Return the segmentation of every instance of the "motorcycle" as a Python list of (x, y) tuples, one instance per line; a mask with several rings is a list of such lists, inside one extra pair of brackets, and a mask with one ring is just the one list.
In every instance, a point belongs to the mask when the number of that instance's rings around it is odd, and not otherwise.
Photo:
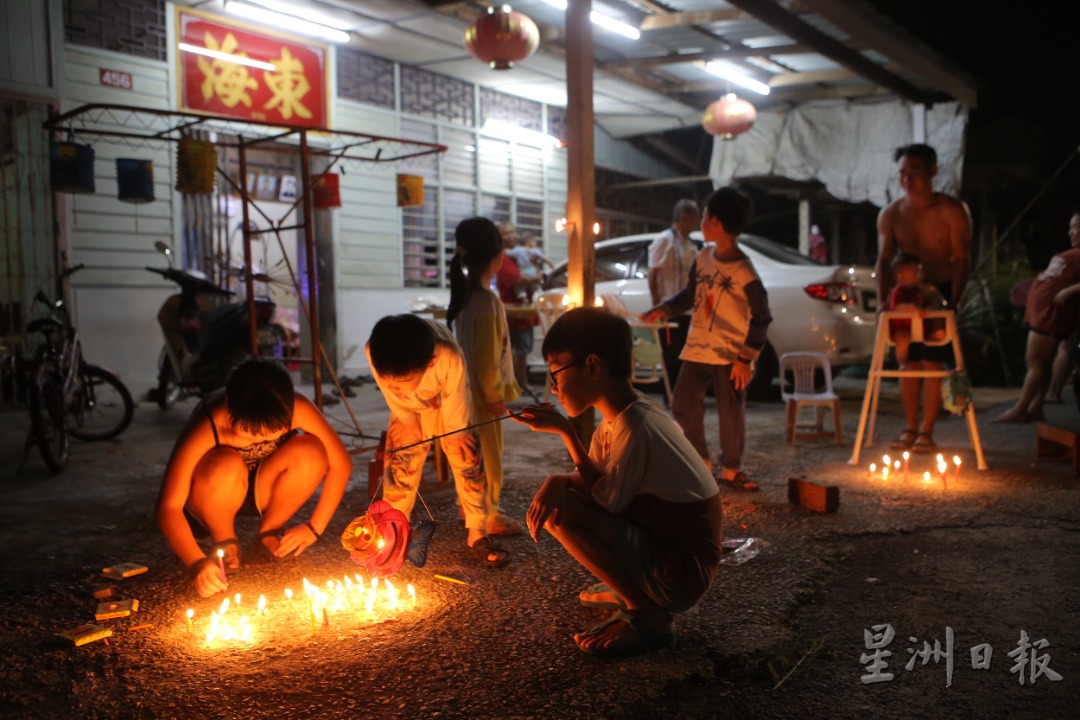
[[(159, 310), (157, 318), (166, 341), (159, 357), (158, 386), (150, 393), (161, 408), (166, 409), (180, 399), (191, 395), (200, 396), (225, 385), (232, 368), (251, 355), (251, 336), (247, 302), (230, 300), (236, 293), (218, 286), (200, 271), (175, 269), (172, 263), (173, 253), (167, 244), (157, 240), (154, 247), (168, 259), (168, 268), (145, 267), (149, 271), (177, 284), (181, 293), (170, 296)], [(273, 356), (280, 343), (270, 324), (277, 305), (268, 299), (256, 298), (255, 309), (259, 354)]]

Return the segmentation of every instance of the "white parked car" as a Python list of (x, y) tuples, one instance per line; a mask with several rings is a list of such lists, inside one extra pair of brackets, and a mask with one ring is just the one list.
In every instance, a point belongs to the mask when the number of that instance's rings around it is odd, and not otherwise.
[[(744, 234), (739, 238), (740, 246), (753, 263), (767, 291), (773, 319), (768, 332), (768, 344), (758, 362), (750, 395), (765, 393), (778, 373), (780, 354), (797, 351), (823, 352), (835, 367), (869, 363), (873, 349), (876, 324), (876, 288), (872, 267), (824, 265), (774, 241), (758, 236)], [(647, 283), (648, 247), (656, 234), (641, 234), (601, 241), (595, 245), (595, 295), (618, 294), (630, 311), (640, 315), (652, 306)], [(566, 292), (566, 265), (563, 261), (545, 279), (541, 295), (560, 301)], [(700, 233), (693, 233), (690, 238), (700, 245), (703, 241)]]

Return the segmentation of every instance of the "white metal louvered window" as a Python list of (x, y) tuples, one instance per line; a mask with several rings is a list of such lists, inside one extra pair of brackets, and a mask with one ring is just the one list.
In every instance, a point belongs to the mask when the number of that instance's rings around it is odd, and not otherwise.
[(544, 247), (547, 236), (545, 217), (550, 211), (562, 216), (563, 208), (545, 209), (546, 162), (560, 166), (560, 158), (551, 156), (556, 151), (483, 135), (480, 131), (426, 120), (402, 118), (401, 133), (405, 138), (445, 144), (448, 150), (424, 162), (411, 165), (405, 172), (424, 176), (426, 205), (403, 209), (403, 250), (404, 282), (406, 287), (446, 287), (448, 262), (454, 251), (454, 232), (461, 219), (481, 214), (495, 222), (513, 222), (521, 234), (531, 234), (537, 238), (539, 246)]

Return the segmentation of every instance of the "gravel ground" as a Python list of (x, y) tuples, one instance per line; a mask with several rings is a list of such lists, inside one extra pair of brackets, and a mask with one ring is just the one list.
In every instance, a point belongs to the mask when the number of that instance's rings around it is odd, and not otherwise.
[[(17, 408), (0, 413), (0, 534), (5, 584), (0, 642), (0, 715), (6, 718), (349, 718), (370, 715), (399, 718), (794, 717), (1073, 717), (1080, 697), (1080, 623), (1076, 619), (1080, 548), (1076, 478), (1065, 460), (1034, 461), (1034, 427), (989, 424), (1016, 392), (977, 388), (980, 427), (990, 471), (977, 473), (962, 421), (943, 419), (936, 437), (948, 457), (958, 453), (964, 460), (962, 476), (945, 491), (936, 483), (870, 480), (865, 467), (884, 451), (866, 450), (859, 468), (848, 465), (862, 394), (860, 381), (843, 381), (846, 447), (815, 440), (785, 445), (780, 404), (750, 404), (747, 469), (764, 487), (755, 495), (725, 493), (725, 536), (760, 540), (761, 553), (744, 563), (727, 565), (700, 606), (678, 619), (679, 641), (670, 649), (625, 661), (595, 660), (578, 651), (569, 636), (604, 617), (575, 603), (578, 590), (592, 580), (550, 539), (508, 538), (513, 560), (501, 569), (482, 568), (467, 553), (451, 490), (428, 477), (422, 492), (439, 525), (425, 569), (406, 567), (393, 580), (403, 598), (406, 582), (416, 589), (418, 601), (369, 615), (358, 601), (318, 622), (313, 637), (306, 605), (283, 597), (287, 586), (300, 597), (303, 578), (323, 585), (358, 572), (332, 535), (365, 509), (368, 452), (356, 454), (354, 478), (327, 536), (299, 559), (252, 565), (230, 575), (230, 586), (252, 617), (253, 642), (206, 641), (205, 628), (222, 597), (198, 600), (155, 526), (152, 507), (167, 454), (194, 401), (165, 412), (141, 403), (133, 426), (116, 443), (72, 444), (72, 462), (63, 474), (49, 475), (34, 452), (19, 472), (26, 419)], [(545, 474), (568, 465), (559, 441), (507, 422), (505, 509), (520, 519)], [(137, 614), (99, 623), (113, 630), (109, 643), (67, 646), (55, 634), (93, 620), (101, 568), (119, 562), (145, 563), (150, 572), (114, 583), (118, 597), (139, 599)], [(840, 486), (841, 512), (824, 516), (791, 506), (785, 496), (789, 476)], [(863, 684), (864, 629), (885, 622), (895, 628), (888, 682)], [(1010, 672), (1021, 631), (1050, 645), (1037, 650), (1061, 681)], [(385, 422), (385, 409), (372, 385), (364, 385), (351, 403), (366, 434), (375, 435)], [(946, 627), (954, 631), (952, 686), (947, 686), (945, 659), (905, 670), (911, 652), (946, 638)], [(885, 394), (878, 420), (878, 446), (901, 429), (894, 392)], [(972, 669), (969, 648), (984, 642), (994, 648), (989, 670)], [(1051, 406), (1052, 420), (1076, 422), (1076, 405)], [(468, 586), (439, 581), (435, 573), (469, 579)], [(260, 593), (269, 599), (267, 616), (254, 610)], [(238, 527), (242, 542), (255, 533), (251, 523)], [(188, 632), (186, 609), (195, 610), (194, 632)], [(328, 409), (333, 418), (348, 417), (340, 405)]]

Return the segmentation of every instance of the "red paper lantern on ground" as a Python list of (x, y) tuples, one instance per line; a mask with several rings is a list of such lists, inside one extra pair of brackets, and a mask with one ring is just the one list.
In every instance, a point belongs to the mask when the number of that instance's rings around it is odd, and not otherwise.
[(737, 97), (734, 93), (730, 93), (709, 105), (702, 118), (702, 126), (710, 134), (729, 140), (749, 130), (755, 122), (757, 113), (755, 107), (747, 101)]
[(511, 68), (513, 63), (527, 58), (537, 49), (539, 42), (539, 30), (531, 18), (519, 12), (514, 11), (506, 4), (499, 8), (489, 7), (487, 12), (468, 28), (465, 34), (464, 43), (469, 52), (480, 61), (490, 64), (493, 69), (502, 70)]

